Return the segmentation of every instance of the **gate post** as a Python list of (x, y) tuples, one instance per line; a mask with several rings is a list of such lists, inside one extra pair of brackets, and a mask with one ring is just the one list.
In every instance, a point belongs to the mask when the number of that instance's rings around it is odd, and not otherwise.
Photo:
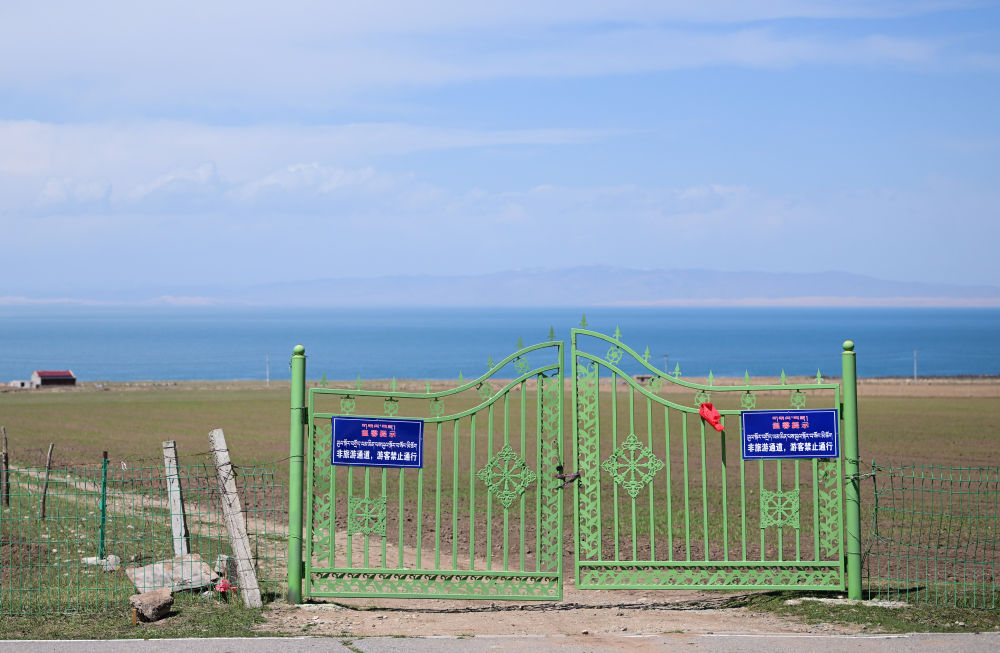
[(303, 562), (302, 557), (303, 487), (303, 461), (304, 457), (303, 428), (305, 421), (305, 350), (303, 345), (296, 345), (290, 362), (291, 374), (290, 427), (289, 488), (289, 523), (287, 573), (287, 601), (292, 604), (302, 603)]
[(848, 340), (843, 343), (842, 364), (842, 380), (844, 392), (843, 410), (844, 436), (844, 451), (846, 466), (846, 484), (845, 493), (847, 556), (848, 595), (850, 599), (858, 600), (862, 599), (861, 580), (860, 494), (857, 394), (856, 361), (853, 341)]

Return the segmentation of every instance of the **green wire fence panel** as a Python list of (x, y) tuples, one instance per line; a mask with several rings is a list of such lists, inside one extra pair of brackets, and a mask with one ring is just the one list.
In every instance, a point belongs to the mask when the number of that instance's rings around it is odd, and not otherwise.
[[(841, 459), (742, 460), (739, 411), (753, 409), (840, 408), (840, 385), (823, 382), (820, 375), (810, 384), (790, 384), (783, 373), (777, 384), (759, 385), (716, 386), (711, 373), (706, 384), (683, 381), (678, 367), (670, 374), (652, 367), (648, 360), (621, 342), (620, 333), (610, 336), (583, 329), (572, 330), (572, 346), (574, 452), (580, 476), (576, 485), (576, 586), (582, 589), (621, 588), (841, 589), (845, 588), (843, 494), (844, 473)], [(723, 417), (724, 432), (708, 428), (699, 415), (700, 403), (713, 403)]]
[[(336, 596), (443, 597), (537, 600), (562, 598), (562, 454), (563, 342), (552, 341), (522, 348), (494, 365), (491, 356), (485, 374), (447, 389), (433, 389), (429, 382), (401, 388), (394, 379), (380, 389), (365, 387), (359, 380), (352, 389), (309, 388), (307, 405), (305, 597)], [(331, 464), (331, 421), (334, 416), (423, 420), (424, 426), (423, 465), (420, 469)]]
[(870, 597), (953, 606), (994, 609), (1000, 607), (1000, 468), (975, 468), (911, 465), (884, 468), (873, 465), (874, 503), (869, 541), (863, 567)]
[[(153, 466), (135, 466), (125, 463), (54, 468), (49, 471), (42, 518), (43, 490), (46, 486), (46, 469), (11, 465), (8, 505), (0, 505), (0, 614), (34, 614), (128, 610), (128, 597), (138, 591), (132, 579), (140, 568), (177, 557), (179, 545), (186, 547), (187, 557), (179, 563), (187, 577), (198, 576), (206, 583), (175, 594), (176, 602), (210, 601), (216, 580), (225, 574), (236, 585), (231, 547), (221, 507), (217, 478), (213, 464), (185, 464), (176, 466), (183, 507), (186, 536), (175, 541), (166, 475), (162, 462)], [(273, 464), (235, 468), (237, 489), (244, 511), (253, 560), (264, 596), (279, 592), (285, 577), (287, 537), (286, 492)], [(139, 573), (149, 588), (173, 583)]]

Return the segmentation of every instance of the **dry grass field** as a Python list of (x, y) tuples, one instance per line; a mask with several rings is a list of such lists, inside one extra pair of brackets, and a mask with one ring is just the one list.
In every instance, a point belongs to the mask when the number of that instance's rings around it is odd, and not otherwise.
[[(77, 388), (28, 391), (4, 388), (0, 393), (0, 424), (7, 428), (12, 463), (42, 464), (49, 443), (55, 443), (53, 456), (56, 466), (99, 462), (103, 450), (113, 461), (159, 458), (162, 440), (177, 440), (180, 455), (207, 451), (209, 430), (223, 428), (235, 461), (244, 463), (280, 460), (288, 456), (289, 387), (287, 383), (235, 382), (136, 382), (124, 383), (84, 384)], [(912, 383), (912, 379), (863, 379), (859, 384), (860, 452), (863, 460), (884, 463), (910, 462), (971, 466), (1000, 466), (1000, 378), (941, 378)], [(400, 382), (400, 390), (423, 391), (423, 382)], [(388, 382), (370, 381), (364, 387), (387, 388)], [(353, 382), (331, 382), (329, 387), (353, 387)], [(435, 389), (449, 387), (446, 382), (438, 382)], [(566, 420), (567, 439), (572, 421)], [(717, 385), (727, 385), (727, 380), (716, 380)], [(566, 411), (571, 406), (567, 392)]]
[[(232, 382), (146, 382), (138, 383), (85, 384), (77, 388), (39, 391), (0, 390), (0, 424), (6, 427), (13, 466), (43, 465), (48, 443), (54, 443), (54, 466), (97, 465), (106, 450), (114, 465), (161, 465), (161, 441), (176, 440), (181, 458), (208, 451), (208, 431), (223, 427), (235, 464), (279, 461), (279, 469), (288, 455), (289, 391), (288, 383)], [(859, 386), (861, 459), (881, 465), (911, 463), (956, 466), (1000, 466), (997, 422), (1000, 417), (1000, 379), (928, 379), (915, 385), (906, 379), (864, 379)], [(411, 608), (389, 613), (367, 611), (373, 601), (360, 599), (316, 608), (329, 611), (322, 614), (288, 608), (269, 614), (267, 628), (280, 632), (391, 634), (413, 631), (413, 618), (426, 621), (423, 629), (429, 634), (480, 632), (541, 632), (548, 628), (560, 632), (605, 631), (655, 632), (676, 621), (676, 629), (717, 629), (721, 619), (748, 619), (749, 611), (713, 610), (703, 613), (673, 610), (662, 601), (681, 603), (723, 600), (712, 593), (682, 592), (665, 597), (654, 592), (581, 593), (568, 586), (566, 600), (582, 603), (578, 609), (558, 611), (567, 618), (554, 619), (550, 612), (539, 612), (534, 625), (520, 613), (515, 621), (498, 619), (495, 612), (478, 614), (452, 613), (454, 605), (433, 601), (419, 604), (431, 613), (414, 612)], [(570, 397), (567, 391), (565, 429), (567, 471), (572, 471)], [(797, 625), (757, 614), (771, 630), (798, 629)], [(421, 392), (425, 382), (403, 382), (399, 390)], [(572, 526), (567, 522), (566, 551), (572, 551)], [(388, 382), (369, 381), (366, 388), (388, 388)], [(787, 392), (779, 395), (761, 402), (787, 402)], [(353, 387), (353, 382), (329, 382), (331, 387)], [(870, 489), (867, 480), (863, 486), (863, 504)], [(564, 563), (568, 570), (573, 560), (568, 553)], [(573, 514), (567, 494), (567, 516)], [(450, 386), (440, 381), (434, 390)], [(706, 625), (695, 623), (704, 616)]]

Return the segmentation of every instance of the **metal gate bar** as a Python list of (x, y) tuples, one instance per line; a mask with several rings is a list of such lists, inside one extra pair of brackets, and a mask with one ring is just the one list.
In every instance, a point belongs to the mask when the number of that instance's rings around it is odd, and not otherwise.
[[(729, 451), (740, 451), (739, 412), (757, 407), (757, 401), (778, 402), (783, 395), (794, 409), (803, 409), (809, 396), (840, 407), (840, 385), (831, 383), (789, 384), (783, 376), (779, 384), (751, 385), (748, 375), (743, 386), (716, 386), (710, 374), (707, 384), (693, 383), (657, 370), (615, 335), (609, 336), (584, 329), (573, 329), (571, 344), (573, 386), (574, 450), (581, 476), (576, 490), (576, 583), (578, 588), (725, 588), (844, 589), (843, 500), (840, 485), (843, 473), (842, 459), (744, 461), (741, 454), (734, 465)], [(723, 417), (723, 432), (708, 429), (698, 413), (700, 404), (710, 402), (713, 395)]]
[[(367, 389), (359, 381), (354, 389), (310, 387), (306, 404), (306, 469), (304, 598), (326, 596), (441, 597), (533, 600), (554, 600), (562, 596), (562, 495), (557, 477), (562, 469), (563, 342), (547, 342), (517, 350), (477, 378), (447, 390), (433, 392), (429, 382), (424, 392), (400, 389), (394, 380), (388, 390)], [(423, 465), (419, 470), (331, 464), (331, 419), (338, 415), (375, 419), (415, 418), (425, 422)]]

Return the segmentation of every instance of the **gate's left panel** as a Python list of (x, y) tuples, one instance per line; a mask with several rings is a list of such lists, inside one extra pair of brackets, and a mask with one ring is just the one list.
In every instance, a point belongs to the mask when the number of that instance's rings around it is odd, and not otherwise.
[[(305, 597), (358, 596), (548, 600), (562, 598), (562, 481), (556, 476), (562, 472), (563, 343), (549, 342), (518, 350), (469, 382), (357, 382), (352, 388), (310, 388), (308, 396), (307, 486), (305, 561)], [(332, 419), (347, 416), (381, 422), (412, 418), (423, 422), (422, 467), (398, 466), (395, 457), (384, 465), (351, 465), (332, 449)], [(390, 457), (391, 447), (377, 455)]]

